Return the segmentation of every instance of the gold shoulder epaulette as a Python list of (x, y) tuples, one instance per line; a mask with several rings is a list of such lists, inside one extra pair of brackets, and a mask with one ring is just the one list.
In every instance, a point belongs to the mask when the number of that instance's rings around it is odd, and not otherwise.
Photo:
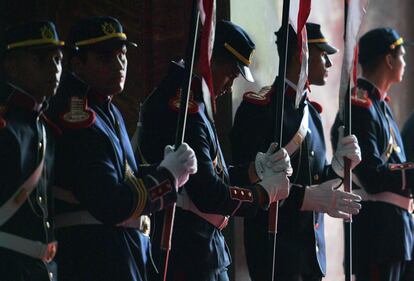
[(258, 93), (250, 91), (245, 93), (243, 96), (243, 100), (244, 100), (249, 103), (259, 105), (265, 105), (269, 103), (272, 92), (272, 87), (270, 86), (265, 86), (267, 87), (263, 87)]
[(352, 95), (351, 100), (352, 105), (353, 105), (365, 108), (369, 108), (372, 104), (372, 100), (369, 98), (367, 90), (359, 88), (358, 88), (355, 95)]
[[(179, 87), (176, 91), (176, 95), (169, 100), (168, 104), (170, 109), (171, 109), (174, 111), (179, 112), (180, 108), (180, 102), (182, 89), (180, 88)], [(198, 112), (199, 110), (199, 106), (195, 100), (194, 99), (194, 95), (192, 91), (190, 91), (189, 101), (188, 104), (188, 108), (187, 112), (191, 114), (194, 114)]]
[(70, 97), (69, 104), (69, 110), (60, 114), (60, 121), (64, 127), (72, 129), (76, 129), (87, 128), (91, 126), (95, 123), (96, 116), (95, 112), (90, 109), (87, 102), (87, 97), (80, 97), (74, 96)]

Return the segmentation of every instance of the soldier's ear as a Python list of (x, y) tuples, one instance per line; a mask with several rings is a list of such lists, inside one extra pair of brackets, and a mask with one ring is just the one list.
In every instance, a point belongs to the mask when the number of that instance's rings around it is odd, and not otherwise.
[(385, 62), (387, 66), (389, 69), (393, 69), (394, 63), (394, 58), (392, 54), (387, 54), (385, 57)]
[(70, 66), (72, 71), (77, 74), (82, 74), (83, 72), (84, 65), (84, 61), (79, 57), (77, 56), (75, 56), (71, 58), (70, 62)]
[(17, 52), (12, 52), (5, 56), (1, 62), (1, 67), (2, 73), (9, 77), (9, 78), (14, 77), (15, 74), (18, 73), (18, 57), (16, 53)]

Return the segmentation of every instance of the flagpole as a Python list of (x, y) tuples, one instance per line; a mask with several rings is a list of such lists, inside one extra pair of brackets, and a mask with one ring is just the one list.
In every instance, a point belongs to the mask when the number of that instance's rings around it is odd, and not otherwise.
[[(197, 4), (197, 0), (193, 0), (192, 7), (192, 13), (190, 23), (190, 27), (185, 64), (185, 77), (180, 98), (180, 109), (177, 122), (175, 145), (176, 150), (184, 141), (186, 123), (191, 84), (196, 46), (196, 39), (198, 31), (198, 26), (200, 13)], [(174, 222), (176, 206), (176, 202), (165, 210), (164, 219), (161, 242), (160, 271), (160, 276), (165, 281), (167, 280), (168, 265)]]
[[(276, 91), (276, 105), (275, 140), (277, 140), (279, 148), (281, 147), (283, 138), (283, 122), (284, 112), (285, 84), (288, 46), (289, 30), (289, 20), (290, 0), (283, 0), (283, 6), (281, 32), (280, 42), (285, 42), (284, 53), (281, 54), (279, 66), (278, 76), (283, 78), (282, 79), (281, 91)], [(278, 214), (279, 202), (277, 201), (270, 205), (268, 230), (269, 236), (269, 249), (272, 249), (272, 257), (269, 259), (271, 271), (271, 280), (275, 281), (276, 265), (276, 248), (277, 234)]]

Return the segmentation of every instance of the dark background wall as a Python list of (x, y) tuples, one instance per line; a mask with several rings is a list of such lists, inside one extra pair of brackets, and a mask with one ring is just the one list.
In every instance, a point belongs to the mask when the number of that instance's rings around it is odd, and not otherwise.
[[(128, 53), (129, 62), (127, 79), (124, 93), (117, 97), (115, 101), (120, 107), (125, 117), (129, 134), (133, 133), (137, 119), (138, 104), (149, 94), (166, 72), (170, 60), (182, 58), (185, 54), (191, 8), (191, 0), (99, 0), (0, 0), (0, 31), (8, 25), (37, 20), (51, 20), (55, 22), (61, 37), (65, 39), (73, 22), (84, 17), (100, 15), (110, 15), (119, 19), (125, 28), (128, 38), (139, 45), (138, 49), (129, 48)], [(229, 1), (220, 0), (217, 11), (217, 18), (229, 18)]]

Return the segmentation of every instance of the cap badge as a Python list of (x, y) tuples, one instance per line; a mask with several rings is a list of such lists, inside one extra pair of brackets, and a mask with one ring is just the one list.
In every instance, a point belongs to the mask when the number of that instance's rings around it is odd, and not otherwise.
[(103, 32), (107, 35), (116, 33), (115, 27), (110, 23), (106, 22), (101, 25), (102, 29)]
[(41, 31), (42, 39), (53, 39), (54, 35), (53, 37), (53, 32), (51, 28), (50, 27), (45, 25), (46, 26), (41, 27)]

